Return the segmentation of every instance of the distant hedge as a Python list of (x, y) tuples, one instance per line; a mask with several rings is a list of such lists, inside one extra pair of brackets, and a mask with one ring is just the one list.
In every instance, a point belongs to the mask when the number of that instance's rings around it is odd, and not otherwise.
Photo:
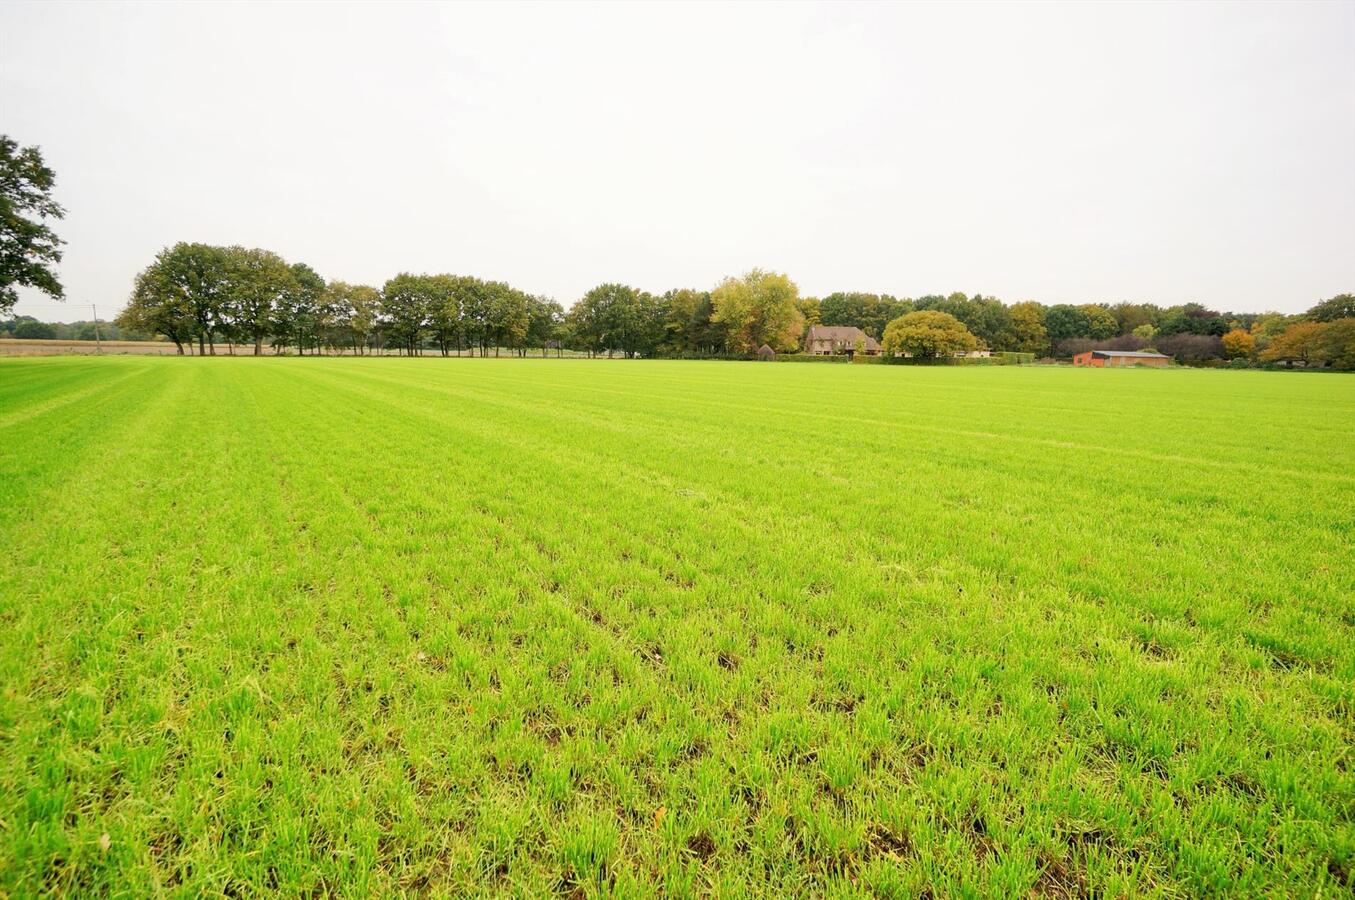
[(800, 354), (778, 354), (770, 361), (779, 362), (829, 363), (847, 364), (851, 362), (851, 358), (844, 355), (819, 355), (799, 353)]

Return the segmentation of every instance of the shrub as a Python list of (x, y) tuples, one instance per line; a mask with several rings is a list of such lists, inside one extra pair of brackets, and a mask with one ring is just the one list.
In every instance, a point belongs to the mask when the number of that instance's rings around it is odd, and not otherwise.
[(773, 358), (774, 362), (830, 363), (845, 364), (851, 362), (851, 358), (844, 355), (826, 355), (802, 354), (779, 354)]

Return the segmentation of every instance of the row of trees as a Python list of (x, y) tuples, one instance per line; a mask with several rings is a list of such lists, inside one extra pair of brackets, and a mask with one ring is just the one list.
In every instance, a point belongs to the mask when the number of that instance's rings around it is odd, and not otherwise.
[(676, 289), (659, 296), (622, 284), (603, 284), (588, 292), (565, 316), (562, 333), (569, 345), (593, 354), (620, 352), (627, 356), (676, 356), (751, 355), (765, 343), (779, 351), (795, 351), (800, 345), (805, 327), (797, 286), (786, 275), (755, 269), (741, 276), (727, 278), (711, 291)]
[(565, 347), (588, 353), (624, 356), (750, 354), (766, 342), (781, 350), (797, 349), (805, 326), (796, 285), (784, 275), (757, 270), (724, 281), (712, 291), (676, 290), (660, 296), (612, 282), (590, 290), (568, 313), (551, 298), (530, 295), (505, 283), (458, 275), (399, 274), (378, 288), (326, 280), (304, 263), (290, 264), (269, 250), (182, 243), (163, 251), (136, 279), (131, 300), (116, 322), (121, 329), (161, 334), (180, 349), (196, 343), (201, 354), (215, 354), (218, 343), (251, 343), (257, 355), (268, 341), (276, 348), (292, 347), (301, 354), (347, 349), (360, 354), (372, 347), (394, 347), (414, 356), (434, 347), (445, 355), (478, 350), (481, 355)]
[(402, 351), (412, 355), (422, 353), (425, 342), (431, 339), (443, 355), (477, 348), (485, 356), (492, 347), (496, 356), (501, 348), (524, 354), (529, 346), (544, 349), (556, 340), (564, 309), (552, 299), (530, 295), (501, 282), (485, 281), (470, 276), (401, 274), (390, 280), (377, 295), (378, 324), (397, 340)]
[(1132, 335), (1146, 341), (1189, 335), (1220, 338), (1231, 331), (1253, 331), (1262, 344), (1299, 320), (1327, 321), (1355, 315), (1355, 302), (1348, 293), (1323, 302), (1301, 316), (1288, 316), (1277, 313), (1225, 313), (1194, 303), (1166, 307), (1143, 303), (1045, 305), (1031, 300), (1008, 305), (993, 297), (974, 294), (930, 295), (912, 299), (865, 293), (833, 293), (817, 301), (806, 301), (804, 311), (809, 324), (856, 325), (879, 340), (887, 323), (910, 311), (925, 310), (944, 312), (958, 319), (987, 349), (1030, 352), (1040, 355), (1070, 356), (1081, 345), (1067, 342), (1099, 342)]
[[(1326, 300), (1300, 315), (1219, 312), (1194, 303), (1168, 307), (1136, 303), (1055, 305), (1026, 301), (1008, 305), (991, 296), (956, 293), (911, 299), (855, 292), (830, 294), (822, 298), (801, 297), (794, 283), (783, 275), (755, 270), (740, 278), (729, 278), (711, 291), (677, 289), (658, 296), (624, 285), (607, 284), (590, 291), (565, 318), (564, 339), (581, 349), (623, 352), (627, 355), (748, 355), (764, 343), (781, 352), (799, 349), (806, 328), (815, 324), (856, 326), (885, 344), (888, 326), (911, 313), (936, 313), (949, 318), (917, 317), (898, 327), (940, 329), (947, 337), (932, 336), (953, 351), (981, 348), (1063, 357), (1088, 349), (1156, 349), (1186, 364), (1204, 364), (1227, 359), (1247, 359), (1257, 362), (1287, 361), (1292, 338), (1268, 354), (1271, 343), (1290, 328), (1309, 322), (1333, 322), (1355, 316), (1355, 298), (1348, 294)], [(1309, 348), (1308, 359), (1335, 360), (1340, 354)], [(1311, 345), (1318, 330), (1301, 329), (1294, 333)], [(920, 338), (919, 352), (907, 351), (910, 356), (926, 356), (927, 339)], [(1329, 344), (1345, 332), (1339, 326), (1325, 339)], [(961, 326), (958, 337), (950, 321)]]
[(592, 289), (566, 313), (559, 303), (497, 282), (467, 276), (399, 274), (379, 288), (325, 280), (305, 263), (290, 264), (267, 250), (182, 243), (165, 250), (137, 277), (131, 301), (117, 323), (124, 330), (162, 334), (181, 348), (196, 341), (200, 352), (214, 352), (217, 341), (252, 343), (257, 355), (266, 341), (304, 354), (346, 348), (357, 354), (388, 345), (413, 356), (432, 348), (442, 352), (527, 352), (529, 348), (567, 347), (593, 355), (656, 356), (750, 355), (765, 344), (780, 352), (799, 350), (806, 328), (815, 325), (854, 325), (881, 341), (886, 353), (924, 357), (977, 348), (1067, 357), (1087, 349), (1157, 349), (1189, 365), (1225, 359), (1346, 366), (1349, 322), (1355, 319), (1355, 297), (1346, 293), (1320, 303), (1303, 315), (1223, 313), (1193, 303), (1170, 307), (1132, 303), (1047, 306), (1031, 300), (1007, 305), (994, 297), (956, 293), (911, 299), (855, 292), (806, 299), (786, 275), (757, 269), (723, 281), (712, 290), (675, 289), (658, 296), (625, 284), (607, 283)]
[(121, 328), (157, 333), (174, 342), (182, 354), (185, 344), (198, 343), (199, 352), (215, 352), (217, 342), (252, 343), (255, 355), (261, 353), (266, 340), (279, 345), (295, 345), (301, 353), (313, 346), (331, 314), (334, 299), (325, 280), (306, 264), (289, 264), (272, 252), (235, 246), (221, 247), (197, 243), (180, 243), (159, 253), (152, 264), (137, 275), (129, 304), (116, 320)]
[[(1206, 365), (1228, 360), (1245, 363), (1293, 363), (1351, 368), (1344, 363), (1351, 319), (1355, 319), (1355, 295), (1343, 294), (1318, 303), (1304, 314), (1218, 312), (1195, 303), (1166, 307), (1141, 303), (1044, 305), (1031, 300), (1007, 305), (993, 297), (957, 293), (910, 299), (863, 293), (833, 293), (819, 300), (801, 300), (800, 308), (808, 324), (855, 325), (883, 341), (888, 335), (888, 325), (912, 312), (945, 313), (976, 339), (977, 345), (996, 351), (1018, 351), (1065, 358), (1088, 349), (1158, 350), (1186, 364)], [(970, 349), (961, 338), (955, 350)], [(946, 325), (945, 330), (954, 344), (953, 329)]]
[(373, 347), (393, 347), (404, 353), (525, 352), (532, 348), (566, 347), (593, 355), (656, 356), (751, 355), (765, 344), (780, 352), (799, 350), (808, 326), (853, 324), (882, 342), (886, 353), (922, 357), (978, 348), (1066, 357), (1087, 349), (1156, 349), (1191, 365), (1226, 359), (1344, 366), (1355, 297), (1346, 294), (1321, 302), (1303, 315), (1223, 313), (1194, 304), (1163, 308), (1150, 304), (1045, 305), (1031, 300), (1008, 305), (994, 297), (956, 293), (911, 299), (863, 293), (833, 293), (821, 299), (804, 297), (786, 275), (757, 269), (723, 281), (709, 291), (678, 289), (657, 295), (623, 284), (605, 283), (589, 291), (567, 312), (551, 298), (532, 295), (504, 283), (460, 275), (399, 274), (379, 288), (326, 280), (304, 263), (289, 263), (267, 250), (182, 243), (161, 252), (137, 277), (131, 301), (116, 323), (126, 331), (161, 334), (181, 348), (196, 342), (200, 353), (214, 353), (219, 341), (251, 343), (257, 355), (266, 342), (304, 354), (345, 349), (361, 354)]
[(425, 352), (430, 341), (443, 353), (506, 348), (523, 352), (528, 345), (543, 347), (554, 338), (564, 312), (553, 300), (531, 296), (507, 285), (464, 276), (400, 274), (380, 288), (326, 280), (305, 263), (288, 263), (272, 251), (182, 242), (161, 252), (137, 277), (130, 302), (116, 321), (120, 328), (163, 335), (183, 352), (186, 345), (196, 343), (200, 354), (214, 354), (219, 343), (252, 345), (257, 356), (267, 342), (276, 348), (295, 348), (300, 355), (347, 350), (357, 354), (389, 345), (411, 355)]

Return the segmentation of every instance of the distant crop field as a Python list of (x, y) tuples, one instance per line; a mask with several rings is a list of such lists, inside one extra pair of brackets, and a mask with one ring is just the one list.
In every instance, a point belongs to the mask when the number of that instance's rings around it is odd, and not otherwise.
[(1310, 374), (496, 359), (115, 358), (0, 359), (0, 894), (653, 896), (1349, 896), (1355, 864), (1355, 377)]

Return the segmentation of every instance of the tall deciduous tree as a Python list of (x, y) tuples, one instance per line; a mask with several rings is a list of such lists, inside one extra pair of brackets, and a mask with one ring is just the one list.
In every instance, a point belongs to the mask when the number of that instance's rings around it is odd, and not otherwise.
[(822, 311), (820, 298), (814, 297), (802, 297), (797, 300), (797, 308), (804, 320), (806, 329), (822, 323)]
[(626, 285), (609, 283), (594, 287), (577, 303), (570, 316), (570, 322), (575, 338), (583, 348), (594, 354), (606, 351), (609, 357), (619, 350), (627, 357), (650, 353), (657, 345), (662, 333), (662, 325), (658, 313), (660, 305), (653, 296)]
[(712, 292), (712, 321), (725, 326), (727, 347), (734, 352), (752, 354), (764, 343), (778, 350), (792, 349), (798, 345), (804, 321), (796, 305), (799, 289), (786, 275), (754, 269), (739, 278), (729, 277)]
[(914, 303), (917, 310), (932, 310), (950, 314), (959, 321), (984, 344), (995, 349), (1013, 349), (1017, 341), (1008, 309), (996, 298), (976, 294), (970, 297), (961, 292), (956, 292), (944, 298), (933, 297), (921, 298)]
[(143, 324), (155, 323), (154, 330), (178, 342), (185, 336), (180, 318), (187, 316), (191, 323), (186, 337), (190, 341), (196, 338), (200, 355), (215, 351), (215, 335), (226, 323), (230, 285), (230, 258), (225, 249), (204, 244), (182, 242), (160, 252), (154, 261), (139, 277), (134, 290), (133, 304), (140, 307), (129, 320), (142, 316), (151, 316)]
[(336, 326), (346, 335), (355, 355), (361, 355), (367, 347), (380, 312), (380, 293), (373, 287), (362, 285), (353, 285), (340, 281), (331, 281), (328, 287), (328, 294), (331, 299)]
[(276, 337), (284, 344), (291, 343), (297, 347), (298, 355), (305, 355), (306, 349), (315, 347), (318, 342), (318, 329), (326, 299), (326, 282), (309, 266), (303, 263), (297, 263), (289, 266), (291, 276), (275, 305), (273, 330)]
[(543, 357), (547, 355), (546, 351), (551, 343), (560, 339), (560, 326), (565, 313), (559, 303), (547, 297), (531, 296), (528, 300), (529, 321), (524, 346), (540, 347)]
[(913, 302), (886, 295), (852, 291), (854, 292), (835, 292), (826, 296), (815, 304), (810, 305), (800, 304), (800, 310), (808, 325), (851, 326), (858, 327), (873, 337), (878, 339), (889, 321), (913, 309)]
[(1083, 304), (1079, 308), (1086, 318), (1086, 330), (1085, 335), (1095, 340), (1104, 340), (1115, 336), (1120, 333), (1119, 323), (1114, 315), (1107, 307), (1097, 304)]
[(158, 255), (153, 267), (157, 269), (163, 288), (180, 292), (194, 321), (194, 331), (201, 356), (209, 351), (215, 355), (215, 335), (224, 325), (226, 320), (229, 285), (229, 256), (223, 248), (199, 243), (181, 243)]
[(684, 288), (667, 291), (661, 299), (663, 322), (662, 351), (674, 355), (715, 352), (723, 344), (723, 336), (711, 321), (712, 305), (710, 292)]
[(462, 333), (472, 348), (472, 356), (475, 347), (479, 347), (482, 356), (486, 355), (492, 335), (491, 314), (495, 289), (488, 283), (476, 278), (466, 278), (457, 282), (457, 292), (461, 311)]
[(423, 334), (428, 322), (430, 306), (433, 301), (434, 289), (427, 276), (403, 273), (387, 281), (382, 291), (382, 311), (388, 327), (397, 338), (407, 355), (416, 355), (421, 345)]
[(16, 287), (33, 287), (58, 300), (64, 300), (64, 290), (53, 270), (62, 257), (62, 242), (46, 221), (63, 218), (64, 211), (51, 196), (56, 174), (45, 165), (38, 147), (22, 147), (8, 136), (0, 135), (0, 314), (4, 314), (13, 308), (18, 298)]
[(1336, 368), (1346, 370), (1355, 370), (1355, 317), (1343, 317), (1327, 323), (1323, 337), (1323, 354), (1329, 364)]
[(1049, 307), (1046, 312), (1044, 322), (1050, 341), (1055, 344), (1072, 338), (1087, 337), (1089, 333), (1089, 324), (1085, 312), (1076, 306), (1060, 304)]
[(1013, 305), (1010, 309), (1011, 326), (1014, 337), (1013, 350), (1041, 355), (1047, 354), (1050, 349), (1049, 336), (1044, 324), (1044, 307), (1036, 301), (1024, 301)]
[(228, 249), (230, 281), (228, 292), (228, 313), (233, 330), (242, 337), (248, 338), (254, 344), (254, 355), (261, 355), (264, 337), (269, 336), (274, 326), (276, 310), (288, 292), (292, 290), (293, 272), (281, 257), (270, 251), (235, 246)]
[(163, 335), (175, 344), (179, 354), (184, 354), (185, 343), (191, 347), (196, 324), (191, 303), (180, 285), (169, 273), (169, 266), (164, 264), (171, 251), (167, 248), (160, 253), (157, 260), (137, 275), (129, 303), (115, 320), (120, 328)]
[(1355, 318), (1355, 294), (1344, 293), (1320, 302), (1310, 309), (1306, 315), (1310, 320), (1322, 322), (1329, 322), (1344, 318)]
[(1135, 333), (1137, 329), (1145, 325), (1151, 325), (1161, 310), (1151, 304), (1120, 302), (1111, 307), (1110, 311), (1117, 321), (1118, 329), (1117, 334), (1126, 334)]
[(1229, 358), (1237, 359), (1249, 357), (1255, 348), (1256, 340), (1249, 331), (1241, 329), (1234, 329), (1223, 335), (1221, 339), (1225, 352)]
[(461, 303), (462, 297), (462, 282), (469, 280), (461, 276), (439, 275), (429, 277), (428, 324), (443, 356), (448, 356), (454, 347), (459, 350), (463, 336), (463, 327)]
[(491, 283), (491, 297), (489, 311), (489, 330), (497, 357), (501, 347), (515, 350), (521, 346), (526, 336), (530, 322), (529, 301), (526, 294), (504, 283)]
[(1260, 355), (1261, 361), (1272, 362), (1278, 361), (1288, 363), (1299, 362), (1306, 366), (1319, 364), (1326, 359), (1327, 344), (1325, 340), (1326, 323), (1310, 321), (1301, 321), (1291, 325), (1282, 333), (1271, 341), (1269, 345)]

